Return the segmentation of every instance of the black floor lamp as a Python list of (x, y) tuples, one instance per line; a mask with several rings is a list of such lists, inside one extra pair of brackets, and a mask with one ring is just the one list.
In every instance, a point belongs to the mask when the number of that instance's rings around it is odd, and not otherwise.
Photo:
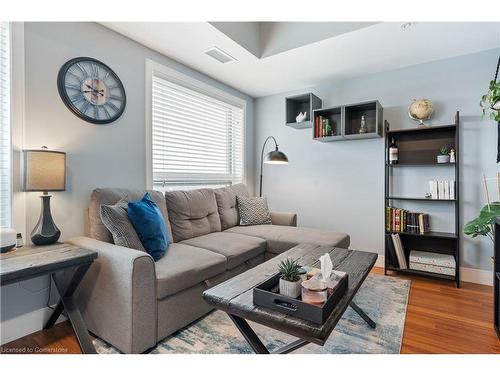
[[(273, 136), (268, 136), (263, 145), (261, 153), (260, 174), (260, 186), (259, 195), (261, 198), (262, 194), (263, 168), (263, 163), (270, 164), (287, 164), (288, 160), (287, 156), (282, 152), (280, 151), (276, 140)], [(271, 138), (275, 144), (275, 150), (272, 151), (266, 154), (264, 158), (264, 153), (265, 147), (267, 143)]]

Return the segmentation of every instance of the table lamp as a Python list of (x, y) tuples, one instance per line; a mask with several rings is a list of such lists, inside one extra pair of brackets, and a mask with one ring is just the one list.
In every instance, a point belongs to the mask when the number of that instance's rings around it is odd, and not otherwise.
[(41, 213), (38, 221), (31, 234), (31, 240), (34, 245), (47, 245), (57, 242), (60, 236), (61, 232), (53, 221), (50, 209), (50, 196), (47, 191), (65, 191), (66, 169), (66, 154), (62, 152), (48, 150), (45, 146), (38, 150), (23, 150), (24, 158), (24, 191), (33, 191), (44, 192), (41, 196)]
[[(287, 164), (288, 160), (287, 155), (280, 151), (276, 139), (272, 136), (268, 136), (264, 142), (261, 153), (260, 174), (260, 183), (259, 196), (262, 197), (262, 191), (263, 169), (263, 163), (270, 164)], [(265, 147), (267, 143), (271, 138), (274, 142), (275, 146), (274, 150), (266, 154), (264, 158), (264, 153)]]

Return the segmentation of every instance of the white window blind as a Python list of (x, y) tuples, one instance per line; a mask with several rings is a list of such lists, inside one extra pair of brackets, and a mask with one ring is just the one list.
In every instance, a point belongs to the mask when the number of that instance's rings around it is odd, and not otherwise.
[(0, 129), (1, 133), (0, 138), (0, 227), (8, 227), (11, 225), (11, 134), (10, 91), (10, 31), (8, 22), (0, 22)]
[(161, 77), (153, 75), (152, 84), (152, 157), (153, 187), (157, 190), (188, 189), (192, 188), (225, 186), (243, 181), (244, 108)]

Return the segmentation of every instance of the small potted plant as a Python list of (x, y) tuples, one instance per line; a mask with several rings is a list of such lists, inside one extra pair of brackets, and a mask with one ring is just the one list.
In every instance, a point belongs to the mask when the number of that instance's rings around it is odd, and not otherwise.
[(302, 281), (300, 277), (300, 266), (296, 260), (292, 260), (291, 258), (287, 258), (279, 264), (279, 270), (280, 274), (279, 285), (280, 294), (293, 298), (298, 298), (301, 293), (301, 283)]
[(443, 147), (439, 150), (439, 154), (437, 156), (437, 163), (448, 163), (450, 162), (450, 158), (449, 151), (448, 147)]

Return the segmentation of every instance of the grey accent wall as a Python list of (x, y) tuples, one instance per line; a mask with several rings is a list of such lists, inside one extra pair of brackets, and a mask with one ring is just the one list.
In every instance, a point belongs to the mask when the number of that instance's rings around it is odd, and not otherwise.
[[(384, 211), (384, 139), (336, 142), (325, 144), (312, 140), (312, 129), (296, 130), (285, 126), (285, 96), (311, 91), (322, 99), (324, 107), (378, 99), (384, 108), (384, 118), (390, 122), (392, 128), (404, 128), (417, 126), (407, 115), (407, 106), (414, 98), (430, 98), (437, 108), (430, 124), (452, 124), (457, 110), (461, 113), (461, 137), (462, 197), (461, 212), (462, 224), (474, 217), (485, 203), (482, 182), (482, 175), (494, 177), (499, 169), (496, 163), (496, 124), (490, 120), (482, 120), (478, 102), (493, 77), (500, 49), (484, 52), (346, 80), (326, 82), (319, 86), (256, 99), (256, 155), (260, 156), (260, 148), (266, 136), (274, 135), (291, 162), (287, 165), (264, 165), (264, 193), (268, 198), (271, 209), (297, 212), (299, 225), (333, 229), (351, 234), (351, 248), (383, 253)], [(489, 259), (492, 255), (492, 246), (487, 238), (472, 239), (462, 236), (462, 267), (490, 269)], [(411, 173), (399, 172), (397, 178), (406, 193), (424, 195), (427, 190), (427, 181), (433, 179), (448, 179), (449, 174), (442, 170), (426, 168)], [(414, 207), (431, 213), (435, 229), (452, 230), (452, 210), (442, 205), (427, 206)], [(491, 185), (497, 199), (496, 186)]]
[[(247, 180), (253, 182), (254, 116), (254, 102), (252, 98), (151, 50), (96, 23), (30, 23), (25, 23), (25, 55), (26, 91), (25, 148), (38, 148), (44, 145), (67, 153), (67, 191), (52, 193), (52, 214), (62, 233), (61, 240), (84, 234), (85, 212), (88, 205), (91, 190), (98, 187), (145, 188), (145, 58), (151, 59), (241, 98), (247, 102), (246, 139)], [(68, 60), (80, 56), (87, 56), (99, 59), (112, 68), (123, 82), (127, 96), (127, 105), (124, 113), (120, 119), (110, 125), (94, 125), (79, 119), (66, 108), (58, 94), (56, 80), (59, 68)], [(44, 307), (47, 299), (48, 277), (2, 288), (1, 319), (6, 320)], [(26, 197), (26, 228), (25, 238), (29, 240), (29, 233), (36, 223), (40, 210), (40, 199), (38, 193), (25, 193)]]

